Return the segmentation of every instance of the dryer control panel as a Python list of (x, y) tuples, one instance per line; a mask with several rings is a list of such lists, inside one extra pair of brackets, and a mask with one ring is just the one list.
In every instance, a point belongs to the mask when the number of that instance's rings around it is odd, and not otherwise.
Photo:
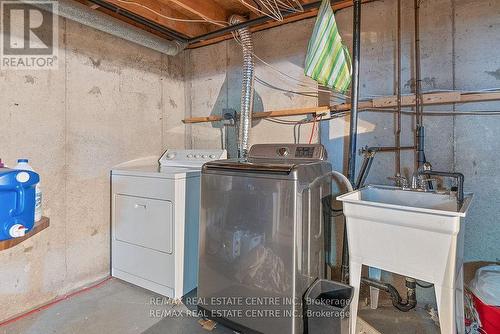
[(227, 158), (226, 150), (195, 150), (167, 149), (163, 154), (159, 160), (160, 167), (174, 166), (201, 167), (205, 163), (209, 161), (225, 159)]
[(327, 160), (327, 153), (323, 145), (319, 144), (257, 144), (252, 146), (249, 152), (249, 158), (281, 159), (288, 160)]

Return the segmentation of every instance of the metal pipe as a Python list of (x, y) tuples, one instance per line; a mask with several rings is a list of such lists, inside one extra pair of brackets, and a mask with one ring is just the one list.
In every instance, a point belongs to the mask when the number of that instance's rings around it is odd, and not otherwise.
[[(120, 20), (116, 19), (98, 11), (92, 10), (86, 6), (73, 0), (58, 0), (57, 14), (63, 17), (93, 28), (124, 39), (168, 55), (176, 55), (188, 45), (177, 41), (169, 41), (150, 33), (130, 25)], [(42, 1), (39, 5), (37, 2), (30, 2), (30, 4), (46, 11)]]
[(420, 35), (420, 0), (414, 0), (415, 45), (415, 126), (416, 124), (415, 132), (416, 158), (416, 171), (426, 162), (424, 150), (425, 134), (423, 126), (423, 110), (422, 95), (421, 80)]
[(413, 146), (409, 146), (407, 147), (366, 147), (362, 149), (360, 153), (364, 155), (364, 159), (360, 169), (356, 183), (355, 188), (356, 189), (363, 187), (367, 177), (370, 171), (373, 161), (377, 152), (397, 152), (403, 150), (413, 150), (416, 148)]
[(407, 312), (416, 307), (417, 303), (416, 296), (416, 281), (410, 278), (406, 278), (407, 300), (403, 301), (399, 293), (395, 287), (390, 284), (386, 283), (370, 278), (362, 277), (361, 282), (366, 285), (379, 289), (385, 292), (390, 294), (393, 306), (399, 310), (403, 312)]
[(457, 193), (457, 198), (458, 210), (460, 210), (464, 200), (464, 176), (462, 173), (446, 172), (430, 170), (422, 170), (417, 174), (422, 175), (431, 176), (435, 176), (448, 177), (456, 179), (457, 183), (458, 190)]
[[(361, 0), (353, 0), (353, 48), (352, 71), (351, 102), (350, 125), (350, 137), (348, 163), (348, 180), (354, 185), (356, 180), (355, 180), (357, 140), (358, 109), (359, 95), (359, 68), (360, 58), (361, 36)], [(344, 222), (343, 251), (342, 257), (341, 276), (342, 282), (348, 283), (349, 279), (349, 265), (348, 242), (346, 228)]]
[(361, 153), (363, 153), (367, 151), (384, 152), (394, 152), (398, 150), (414, 150), (415, 148), (415, 146), (411, 146), (397, 147), (393, 147), (387, 146), (385, 147), (368, 147), (361, 149)]
[[(252, 37), (249, 27), (238, 29), (238, 34), (242, 43), (243, 53), (243, 75), (242, 82), (241, 105), (239, 128), (239, 132), (238, 153), (240, 158), (246, 159), (249, 148), (249, 138), (252, 125), (253, 102), (254, 94), (254, 72), (253, 49)], [(230, 24), (237, 24), (243, 22), (244, 18), (234, 14), (230, 19)]]
[(348, 177), (353, 185), (355, 182), (356, 159), (357, 143), (358, 107), (359, 97), (359, 73), (361, 37), (361, 0), (353, 0), (353, 42), (352, 77), (351, 100), (350, 127), (350, 139), (348, 161)]
[(398, 149), (396, 152), (395, 162), (396, 164), (396, 174), (401, 175), (401, 133), (402, 123), (401, 92), (401, 0), (398, 0), (397, 5), (397, 69), (396, 91), (397, 99), (397, 107), (396, 122), (395, 141), (395, 145)]
[(364, 154), (364, 159), (359, 172), (355, 187), (357, 189), (361, 188), (364, 184), (371, 168), (376, 152), (377, 151), (373, 151), (367, 150)]

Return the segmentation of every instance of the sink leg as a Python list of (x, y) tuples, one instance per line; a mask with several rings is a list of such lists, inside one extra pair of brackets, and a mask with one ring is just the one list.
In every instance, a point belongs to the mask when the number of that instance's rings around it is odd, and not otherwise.
[(438, 311), (439, 318), (440, 328), (442, 334), (455, 334), (457, 329), (456, 324), (455, 299), (455, 289), (446, 287), (443, 287), (435, 285), (435, 289)]
[(350, 261), (349, 268), (349, 274), (350, 284), (353, 288), (353, 294), (352, 299), (350, 305), (350, 334), (356, 334), (356, 327), (358, 307), (359, 296), (360, 288), (361, 276), (362, 264)]
[(464, 307), (464, 277), (463, 266), (462, 266), (458, 275), (456, 285), (456, 301), (457, 323), (457, 329), (459, 334), (465, 334), (465, 314)]
[[(380, 290), (376, 288), (372, 287), (370, 287), (370, 308), (373, 309), (377, 309), (378, 307), (378, 302)], [(372, 267), (369, 267), (369, 278), (375, 279), (377, 280), (381, 280), (381, 275), (382, 271), (380, 269)]]

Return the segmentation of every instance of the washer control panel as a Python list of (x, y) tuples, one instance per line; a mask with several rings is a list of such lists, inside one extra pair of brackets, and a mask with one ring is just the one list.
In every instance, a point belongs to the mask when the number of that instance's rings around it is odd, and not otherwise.
[(251, 147), (249, 154), (249, 158), (283, 159), (290, 160), (326, 160), (327, 154), (323, 145), (319, 144), (256, 144)]

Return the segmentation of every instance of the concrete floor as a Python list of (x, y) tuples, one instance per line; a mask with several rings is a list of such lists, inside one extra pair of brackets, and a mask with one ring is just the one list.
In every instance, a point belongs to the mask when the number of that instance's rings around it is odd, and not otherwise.
[[(111, 279), (100, 286), (62, 301), (42, 311), (34, 313), (13, 323), (0, 327), (0, 334), (75, 334), (79, 333), (92, 334), (185, 334), (208, 333), (197, 323), (198, 318), (191, 316), (179, 316), (173, 313), (166, 317), (164, 312), (174, 310), (186, 314), (190, 310), (184, 305), (172, 305), (164, 298), (151, 292), (116, 279)], [(358, 333), (369, 334), (394, 334), (398, 333), (413, 334), (430, 334), (439, 333), (439, 329), (433, 323), (423, 310), (419, 310), (406, 313), (397, 312), (393, 308), (381, 306), (377, 311), (365, 309), (360, 310), (360, 314), (366, 321), (361, 320), (358, 324)], [(215, 334), (234, 333), (233, 331), (219, 324), (211, 333)]]
[[(380, 305), (376, 310), (372, 310), (367, 307), (360, 308), (358, 315), (377, 333), (390, 334), (406, 333), (404, 334), (439, 334), (441, 333), (440, 329), (431, 318), (429, 314), (425, 309), (418, 307), (408, 312), (401, 312), (397, 310), (391, 305)], [(358, 323), (358, 334), (368, 334), (373, 332), (371, 332), (361, 329)]]

